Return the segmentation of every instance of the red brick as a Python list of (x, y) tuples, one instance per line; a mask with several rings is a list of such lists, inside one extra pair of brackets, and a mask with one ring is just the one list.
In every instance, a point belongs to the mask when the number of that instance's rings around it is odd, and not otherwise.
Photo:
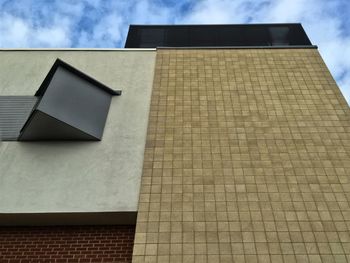
[(0, 227), (0, 263), (14, 262), (12, 263), (39, 262), (111, 262), (115, 261), (122, 262), (131, 262), (133, 242), (134, 238), (135, 226), (64, 226), (57, 226), (53, 227)]

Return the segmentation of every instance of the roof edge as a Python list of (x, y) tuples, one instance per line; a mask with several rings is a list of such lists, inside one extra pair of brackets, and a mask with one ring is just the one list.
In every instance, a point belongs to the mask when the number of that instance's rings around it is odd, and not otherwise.
[(100, 212), (40, 212), (0, 213), (0, 226), (39, 226), (78, 225), (135, 225), (136, 223), (137, 211), (102, 211)]
[(125, 52), (134, 51), (140, 52), (145, 51), (156, 51), (156, 49), (154, 48), (0, 48), (0, 52), (3, 51), (96, 51), (102, 52), (107, 51), (121, 51)]
[(279, 26), (279, 25), (283, 26), (288, 25), (302, 25), (302, 23), (298, 22), (294, 23), (257, 23), (239, 24), (219, 24), (221, 23), (215, 24), (216, 23), (212, 24), (131, 24), (128, 26), (144, 26), (146, 27), (159, 26), (175, 27), (180, 26), (263, 26), (274, 25)]
[(156, 48), (159, 49), (318, 49), (318, 46), (316, 45), (292, 45), (290, 46), (226, 46), (206, 47), (200, 47), (202, 46), (196, 47), (163, 47), (161, 46)]

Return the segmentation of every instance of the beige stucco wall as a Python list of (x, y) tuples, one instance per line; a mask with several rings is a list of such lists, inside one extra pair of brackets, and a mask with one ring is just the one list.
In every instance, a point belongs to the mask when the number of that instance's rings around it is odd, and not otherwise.
[(55, 60), (59, 58), (110, 87), (114, 89), (121, 89), (123, 93), (118, 97), (113, 97), (107, 120), (102, 141), (97, 142), (0, 142), (0, 213), (36, 213), (59, 212), (103, 212), (110, 211), (114, 212), (137, 211), (138, 198), (144, 151), (155, 59), (155, 51), (129, 50), (82, 50), (10, 51), (0, 51), (0, 95), (33, 95), (43, 80)]
[(200, 263), (239, 262), (350, 262), (350, 109), (316, 49), (246, 49), (176, 50), (158, 50), (146, 148), (135, 240), (133, 262), (196, 262)]

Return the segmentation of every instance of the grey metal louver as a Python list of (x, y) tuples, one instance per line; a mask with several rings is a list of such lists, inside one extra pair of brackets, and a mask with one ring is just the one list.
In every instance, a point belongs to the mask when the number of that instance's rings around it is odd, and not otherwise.
[(0, 96), (0, 141), (16, 141), (19, 135), (21, 129), (28, 118), (30, 114), (38, 99), (37, 97), (33, 96)]

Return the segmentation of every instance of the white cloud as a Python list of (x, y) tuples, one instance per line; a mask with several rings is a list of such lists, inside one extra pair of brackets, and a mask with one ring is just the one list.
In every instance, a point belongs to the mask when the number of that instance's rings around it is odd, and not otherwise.
[(5, 14), (0, 16), (0, 47), (5, 47), (67, 47), (71, 45), (69, 37), (69, 33), (63, 28), (57, 26), (45, 27), (34, 27), (30, 22), (20, 18), (11, 15)]
[(36, 34), (36, 39), (37, 43), (36, 46), (57, 47), (66, 47), (71, 45), (70, 40), (67, 35), (67, 34), (63, 28), (57, 27), (53, 27), (51, 28), (42, 28), (35, 30), (31, 34), (31, 35)]
[(188, 24), (212, 24), (241, 23), (245, 23), (256, 8), (257, 8), (264, 2), (261, 0), (251, 1), (241, 0), (237, 0), (233, 1), (229, 0), (204, 0), (197, 3), (190, 12), (181, 19), (181, 22)]
[(349, 72), (338, 82), (340, 83), (338, 83), (340, 87), (343, 87), (342, 92), (344, 97), (347, 99), (349, 105), (350, 103), (350, 76)]
[(169, 22), (172, 16), (176, 15), (170, 11), (172, 10), (165, 6), (158, 6), (148, 0), (140, 0), (135, 2), (132, 6), (132, 11), (130, 14), (130, 20), (132, 23), (139, 24), (160, 24)]
[(12, 16), (8, 15), (4, 15), (0, 17), (0, 30), (1, 34), (0, 41), (0, 46), (4, 47), (9, 46), (13, 46), (13, 43), (17, 43), (18, 46), (26, 46), (29, 44), (28, 39), (29, 32), (30, 30), (27, 24), (22, 20)]
[(98, 24), (94, 25), (91, 32), (83, 31), (80, 32), (78, 40), (78, 46), (81, 47), (92, 47), (90, 46), (99, 47), (116, 47), (121, 40), (122, 42), (122, 36), (120, 27), (124, 22), (122, 17), (112, 13), (104, 17), (100, 20)]

